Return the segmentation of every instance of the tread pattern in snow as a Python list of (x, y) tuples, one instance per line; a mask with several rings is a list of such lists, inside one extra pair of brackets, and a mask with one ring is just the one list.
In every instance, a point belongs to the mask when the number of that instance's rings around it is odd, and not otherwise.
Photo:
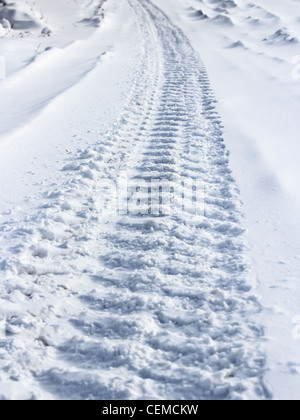
[[(22, 395), (22, 383), (31, 383), (34, 397), (93, 399), (214, 399), (260, 398), (267, 396), (263, 381), (264, 358), (257, 346), (263, 332), (250, 318), (260, 309), (251, 291), (251, 278), (245, 255), (238, 192), (228, 166), (228, 159), (222, 137), (222, 125), (216, 110), (206, 71), (186, 38), (163, 13), (148, 1), (129, 0), (141, 35), (141, 54), (134, 78), (132, 92), (120, 121), (94, 148), (82, 151), (63, 170), (71, 174), (69, 183), (48, 193), (47, 205), (22, 226), (12, 226), (2, 234), (24, 239), (20, 251), (3, 260), (2, 267), (6, 279), (1, 286), (1, 300), (9, 309), (5, 321), (6, 337), (1, 342), (1, 382), (10, 384), (15, 373)], [(174, 188), (173, 211), (161, 204), (157, 215), (149, 212), (148, 188), (139, 190), (141, 205), (139, 214), (116, 215), (109, 206), (104, 212), (102, 202), (109, 202), (110, 184), (120, 185), (125, 169), (133, 184), (137, 179), (147, 182), (154, 179), (167, 180)], [(192, 180), (202, 181), (205, 214), (193, 217), (189, 211), (179, 211), (180, 203), (176, 191)], [(14, 295), (23, 293), (24, 311), (13, 314)], [(23, 333), (32, 344), (31, 349), (25, 349), (20, 338)], [(11, 397), (9, 385), (5, 397)], [(38, 368), (38, 374), (30, 373)], [(101, 192), (101, 206), (98, 199)]]

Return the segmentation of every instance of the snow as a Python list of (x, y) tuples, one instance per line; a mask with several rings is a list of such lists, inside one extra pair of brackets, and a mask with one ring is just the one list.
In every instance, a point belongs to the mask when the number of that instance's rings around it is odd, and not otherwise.
[[(213, 89), (218, 100), (218, 108), (225, 126), (224, 139), (230, 151), (230, 165), (240, 188), (253, 266), (258, 280), (258, 292), (263, 309), (260, 317), (265, 329), (267, 364), (266, 379), (275, 399), (298, 399), (299, 376), (296, 372), (299, 365), (299, 341), (293, 333), (293, 325), (297, 327), (298, 305), (300, 293), (298, 281), (300, 275), (299, 254), (300, 249), (299, 212), (300, 199), (299, 180), (299, 101), (300, 87), (298, 73), (299, 44), (291, 39), (300, 40), (299, 21), (300, 10), (299, 3), (291, 0), (285, 2), (270, 0), (250, 2), (175, 1), (171, 3), (165, 0), (158, 3), (187, 35), (205, 63)], [(217, 26), (214, 17), (220, 13), (215, 8), (221, 8), (224, 13), (234, 24)], [(198, 20), (199, 10), (211, 18)]]
[(163, 12), (147, 0), (87, 0), (82, 2), (37, 0), (34, 4), (21, 0), (0, 7), (0, 45), (7, 78), (0, 77), (0, 197), (0, 386), (0, 399), (298, 399), (300, 363), (299, 352), (299, 233), (298, 140), (299, 79), (297, 69), (300, 37), (297, 1), (256, 0), (252, 2), (195, 0), (153, 1)]

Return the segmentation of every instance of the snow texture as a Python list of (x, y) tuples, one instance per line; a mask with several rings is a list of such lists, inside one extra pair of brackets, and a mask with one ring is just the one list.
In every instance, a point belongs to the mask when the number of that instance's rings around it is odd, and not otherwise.
[(80, 2), (37, 0), (34, 4), (21, 0), (14, 4), (0, 1), (0, 28), (1, 58), (7, 77), (0, 80), (0, 247), (0, 399), (160, 399), (235, 400), (298, 397), (300, 364), (297, 338), (299, 290), (299, 240), (297, 194), (299, 168), (297, 132), (300, 89), (291, 75), (291, 57), (296, 55), (300, 37), (297, 1), (255, 0), (252, 4), (238, 0), (85, 0)]
[[(244, 253), (245, 244), (240, 216), (240, 204), (236, 185), (231, 175), (222, 136), (222, 127), (205, 69), (187, 39), (161, 11), (148, 2), (131, 0), (130, 5), (140, 32), (141, 52), (137, 62), (135, 84), (119, 123), (90, 149), (81, 151), (63, 169), (69, 176), (63, 185), (53, 185), (51, 190), (45, 193), (44, 204), (21, 224), (7, 223), (1, 226), (2, 237), (9, 245), (1, 259), (1, 313), (3, 328), (1, 343), (1, 398), (39, 398), (46, 395), (56, 398), (93, 399), (173, 398), (210, 399), (263, 398), (267, 396), (263, 381), (265, 359), (258, 346), (263, 331), (250, 317), (259, 310), (259, 304), (251, 291), (251, 275)], [(111, 190), (102, 187), (107, 179), (118, 185), (124, 167), (132, 180), (167, 179), (173, 182), (175, 191), (182, 179), (201, 179), (204, 185), (205, 203), (205, 216), (193, 216), (187, 211), (176, 211), (170, 215), (163, 210), (156, 216), (141, 207), (137, 214), (118, 215), (102, 209), (97, 200), (101, 194), (110, 196)]]

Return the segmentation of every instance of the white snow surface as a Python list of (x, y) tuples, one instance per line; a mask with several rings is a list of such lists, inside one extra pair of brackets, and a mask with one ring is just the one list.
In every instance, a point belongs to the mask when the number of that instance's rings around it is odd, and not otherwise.
[[(0, 268), (0, 399), (292, 399), (299, 399), (300, 371), (299, 332), (299, 170), (299, 79), (297, 75), (300, 34), (300, 3), (295, 0), (280, 1), (184, 0), (139, 0), (31, 1), (20, 0), (0, 7), (0, 55), (5, 58), (7, 79), (0, 81)], [(181, 186), (193, 182), (201, 186), (203, 211), (196, 216), (182, 203)], [(165, 202), (149, 200), (149, 191), (155, 192), (154, 180), (163, 180), (173, 187), (172, 208)], [(129, 180), (129, 212), (118, 212), (113, 197), (126, 189), (125, 174)]]
[[(300, 235), (299, 210), (300, 203), (299, 174), (300, 91), (299, 56), (300, 52), (299, 1), (291, 0), (219, 1), (199, 0), (181, 1), (154, 0), (188, 36), (194, 48), (200, 55), (207, 69), (213, 90), (218, 100), (217, 108), (221, 115), (225, 127), (224, 134), (225, 143), (230, 152), (230, 166), (238, 183), (242, 199), (253, 267), (257, 274), (259, 295), (262, 306), (261, 319), (264, 328), (267, 365), (265, 379), (274, 399), (299, 399), (298, 389), (300, 385), (299, 321)], [(220, 24), (220, 15), (230, 20), (232, 24)], [(209, 18), (199, 20), (199, 9)], [(280, 36), (283, 32), (287, 34), (287, 38)]]

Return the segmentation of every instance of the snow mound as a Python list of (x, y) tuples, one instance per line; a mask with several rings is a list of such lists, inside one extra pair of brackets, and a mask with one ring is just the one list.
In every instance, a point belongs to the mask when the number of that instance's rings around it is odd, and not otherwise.
[(233, 26), (233, 23), (230, 17), (220, 14), (219, 14), (213, 18), (212, 21), (213, 22), (220, 25), (229, 26)]
[(255, 18), (251, 16), (250, 16), (246, 18), (247, 23), (248, 23), (254, 26), (258, 26), (263, 25), (263, 23), (259, 18)]
[(208, 3), (215, 5), (219, 8), (220, 8), (224, 9), (237, 7), (237, 4), (232, 0), (208, 0)]
[(244, 42), (238, 41), (236, 42), (235, 42), (229, 45), (227, 48), (232, 49), (238, 48), (247, 49), (247, 47), (242, 43)]
[(88, 26), (94, 27), (98, 27), (100, 23), (104, 16), (103, 5), (104, 4), (106, 0), (93, 0), (89, 1), (90, 0), (83, 2), (82, 7), (82, 11), (83, 17), (78, 23)]
[(196, 19), (203, 20), (209, 19), (209, 18), (202, 10), (198, 10), (194, 12), (193, 11), (192, 16), (196, 18)]
[(0, 21), (3, 27), (3, 20), (7, 25), (7, 21), (12, 29), (16, 30), (32, 30), (42, 27), (41, 23), (32, 15), (22, 10), (19, 6), (16, 7), (15, 3), (10, 4), (2, 3), (2, 6), (0, 3)]
[(298, 42), (297, 38), (292, 35), (288, 32), (286, 28), (284, 28), (277, 31), (272, 35), (263, 39), (263, 41), (273, 45), (280, 45), (293, 44), (297, 44)]

